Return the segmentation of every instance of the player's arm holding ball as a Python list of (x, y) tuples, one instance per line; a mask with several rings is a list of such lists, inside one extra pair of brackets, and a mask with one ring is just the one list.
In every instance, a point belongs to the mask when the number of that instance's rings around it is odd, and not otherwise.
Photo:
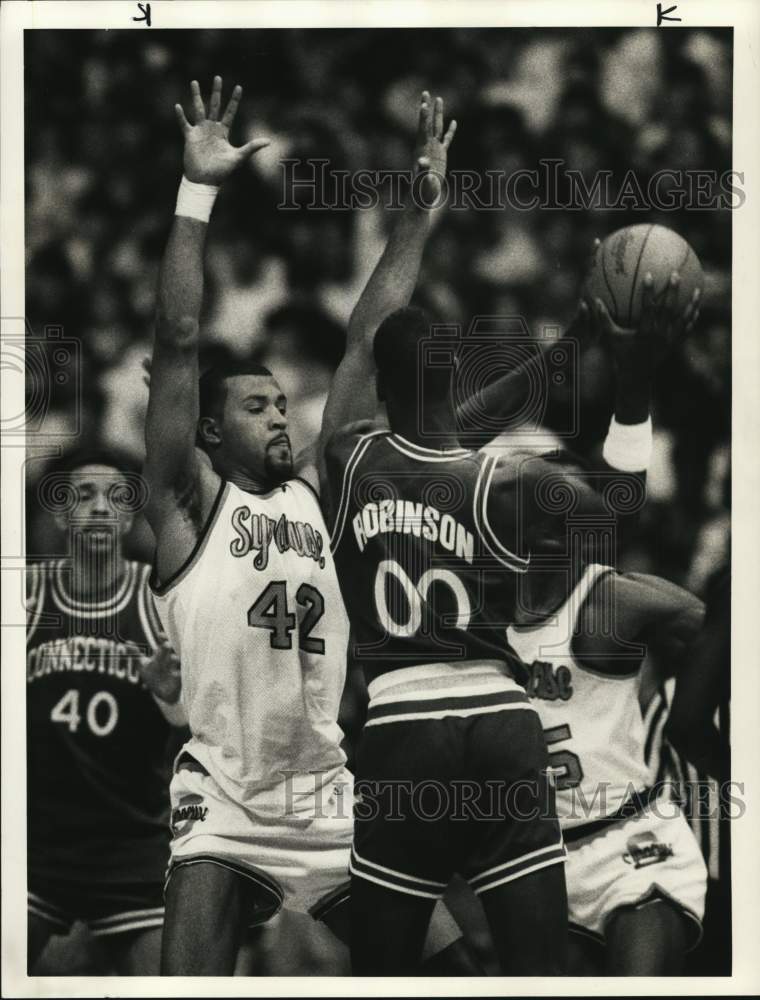
[(328, 499), (324, 457), (326, 445), (336, 430), (356, 421), (373, 419), (376, 415), (377, 399), (373, 378), (375, 369), (372, 351), (374, 335), (383, 320), (393, 312), (408, 305), (416, 287), (423, 253), (431, 227), (431, 217), (442, 196), (442, 180), (445, 176), (448, 151), (456, 130), (456, 122), (452, 120), (444, 131), (444, 101), (424, 90), (421, 98), (413, 168), (415, 179), (402, 210), (398, 213), (385, 249), (350, 317), (345, 354), (332, 382), (324, 413), (317, 454), (319, 476), (324, 498)]
[(611, 349), (616, 383), (615, 409), (604, 451), (606, 463), (622, 471), (646, 472), (651, 450), (651, 406), (654, 372), (676, 338), (691, 332), (698, 317), (701, 289), (695, 289), (686, 307), (679, 307), (680, 274), (673, 270), (658, 303), (653, 275), (647, 271), (643, 279), (641, 312), (636, 324), (623, 326), (614, 321), (606, 304), (601, 298), (594, 298), (590, 303), (582, 302), (580, 309), (588, 318), (593, 331), (604, 339)]
[(156, 563), (162, 581), (176, 572), (191, 553), (218, 491), (219, 479), (208, 462), (201, 461), (195, 447), (199, 405), (198, 375), (199, 323), (203, 293), (203, 256), (210, 215), (221, 183), (255, 152), (268, 144), (268, 139), (255, 139), (238, 148), (229, 143), (229, 132), (242, 94), (241, 88), (236, 86), (225, 110), (221, 111), (222, 79), (216, 76), (207, 111), (197, 81), (192, 82), (192, 125), (178, 104), (175, 109), (184, 138), (184, 169), (172, 229), (161, 266), (146, 429), (146, 461), (144, 471), (151, 491), (146, 513), (157, 540)]

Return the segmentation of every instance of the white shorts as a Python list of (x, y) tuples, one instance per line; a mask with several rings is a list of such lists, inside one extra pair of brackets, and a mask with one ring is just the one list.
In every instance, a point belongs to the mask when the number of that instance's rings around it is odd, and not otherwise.
[(176, 869), (192, 864), (207, 863), (219, 865), (239, 873), (252, 883), (250, 924), (260, 924), (274, 916), (282, 907), (309, 914), (319, 920), (349, 897), (349, 863), (353, 829), (353, 776), (345, 769), (331, 789), (327, 789), (316, 815), (291, 814), (272, 817), (257, 816), (229, 797), (201, 766), (182, 766), (174, 773), (170, 787), (173, 838), (166, 885)]
[(707, 869), (697, 841), (684, 816), (673, 801), (659, 800), (642, 814), (616, 823), (589, 837), (574, 841), (572, 829), (565, 832), (567, 852), (566, 873), (570, 929), (603, 941), (606, 924), (616, 910), (623, 907), (642, 905), (657, 898), (667, 899), (680, 909), (694, 923), (694, 935), (689, 947), (695, 947), (701, 937), (707, 881)]

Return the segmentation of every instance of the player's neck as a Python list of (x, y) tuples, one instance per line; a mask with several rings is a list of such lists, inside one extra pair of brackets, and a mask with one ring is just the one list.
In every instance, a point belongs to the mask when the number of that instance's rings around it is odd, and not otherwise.
[(71, 597), (79, 600), (102, 601), (107, 600), (117, 592), (126, 571), (126, 560), (122, 552), (117, 548), (111, 550), (109, 546), (108, 552), (98, 553), (86, 551), (71, 560)]
[(449, 449), (460, 447), (456, 425), (456, 415), (448, 402), (426, 409), (424, 416), (424, 431), (420, 426), (421, 422), (416, 409), (410, 413), (407, 406), (397, 411), (389, 402), (388, 409), (389, 423), (393, 432), (424, 448)]
[(271, 479), (267, 479), (259, 478), (241, 470), (233, 469), (223, 475), (223, 477), (245, 492), (257, 494), (268, 493), (282, 485), (282, 484)]

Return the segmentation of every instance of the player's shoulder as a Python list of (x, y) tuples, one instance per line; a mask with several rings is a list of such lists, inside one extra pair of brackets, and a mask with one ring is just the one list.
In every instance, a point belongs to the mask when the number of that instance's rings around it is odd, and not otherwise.
[(498, 503), (500, 498), (507, 494), (512, 494), (529, 474), (534, 479), (537, 473), (535, 462), (536, 456), (530, 452), (504, 451), (493, 452), (486, 450), (474, 453), (476, 462), (480, 465), (479, 473), (491, 502)]
[(506, 450), (496, 450), (486, 449), (476, 454), (484, 456), (484, 461), (491, 464), (493, 468), (492, 480), (496, 484), (504, 483), (508, 484), (514, 481), (520, 476), (542, 476), (556, 470), (547, 460), (544, 455), (530, 449), (511, 448)]
[(388, 429), (377, 420), (363, 419), (346, 424), (336, 429), (327, 441), (325, 453), (328, 462), (344, 462), (348, 460), (359, 444), (368, 438), (379, 437), (388, 433)]

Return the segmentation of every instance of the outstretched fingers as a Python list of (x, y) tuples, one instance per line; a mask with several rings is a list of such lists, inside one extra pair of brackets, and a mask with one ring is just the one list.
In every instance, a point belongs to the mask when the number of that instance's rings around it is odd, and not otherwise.
[(640, 336), (648, 336), (653, 333), (657, 324), (658, 305), (655, 293), (654, 280), (651, 272), (647, 272), (644, 277), (641, 293), (641, 306), (640, 319), (636, 329)]
[(693, 293), (691, 299), (685, 309), (682, 317), (684, 332), (689, 335), (694, 328), (699, 316), (702, 292), (700, 288), (696, 288)]
[(200, 87), (197, 80), (191, 81), (191, 95), (194, 113), (195, 125), (205, 120), (206, 116), (204, 103), (201, 96)]
[(180, 127), (184, 136), (191, 130), (191, 126), (186, 117), (183, 109), (180, 104), (175, 104), (175, 113)]
[(595, 326), (597, 331), (604, 335), (609, 335), (613, 332), (614, 324), (606, 305), (601, 298), (595, 298), (593, 304), (593, 308), (592, 312)]
[(237, 154), (240, 160), (244, 160), (263, 148), (269, 145), (271, 141), (268, 137), (262, 137), (251, 140), (237, 149)]
[(233, 122), (242, 96), (242, 87), (236, 84), (233, 91), (220, 123), (229, 129)]
[(222, 85), (222, 78), (218, 75), (213, 78), (212, 90), (209, 105), (208, 119), (214, 121), (218, 120), (221, 103)]
[(680, 276), (679, 272), (674, 270), (671, 273), (664, 292), (663, 301), (663, 309), (668, 316), (674, 316), (678, 301), (678, 293), (680, 285)]
[(424, 145), (431, 133), (431, 112), (430, 108), (431, 102), (431, 97), (427, 90), (422, 92), (418, 123), (418, 144)]
[(443, 109), (443, 101), (440, 96), (435, 98), (434, 107), (433, 136), (440, 141), (443, 137), (443, 120), (444, 116)]
[(444, 149), (448, 150), (455, 135), (457, 128), (457, 121), (452, 119), (444, 136), (442, 142)]

